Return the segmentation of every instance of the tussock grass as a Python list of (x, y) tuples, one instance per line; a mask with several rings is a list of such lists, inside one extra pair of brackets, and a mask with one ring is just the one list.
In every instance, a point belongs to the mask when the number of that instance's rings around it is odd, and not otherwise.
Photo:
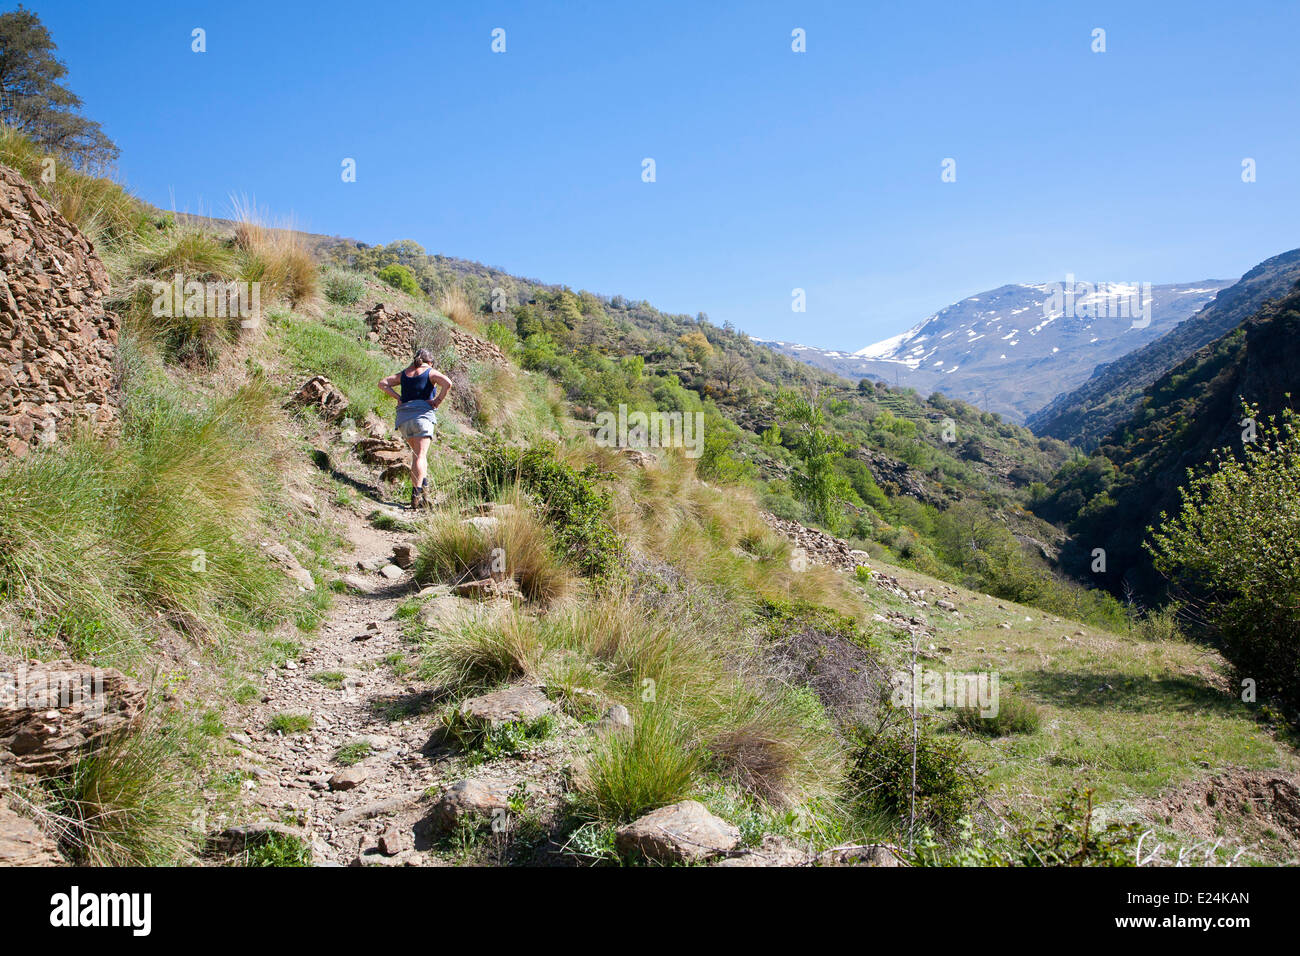
[(153, 727), (135, 734), (117, 736), (75, 763), (68, 772), (45, 782), (51, 796), (35, 806), (37, 818), (57, 839), (63, 852), (79, 865), (106, 866), (174, 865), (195, 860), (193, 815), (200, 804), (197, 791), (185, 783), (187, 776), (180, 759), (181, 746), (174, 732)]
[[(805, 696), (764, 680), (757, 652), (731, 604), (701, 597), (648, 604), (625, 589), (611, 588), (539, 618), (516, 612), (430, 636), (423, 650), (425, 674), (464, 692), (523, 677), (542, 680), (571, 713), (590, 712), (590, 694), (626, 705), (636, 721), (648, 721), (645, 747), (610, 744), (603, 763), (595, 763), (586, 805), (594, 812), (624, 812), (633, 802), (644, 809), (656, 799), (630, 800), (626, 795), (638, 790), (653, 794), (682, 793), (680, 781), (665, 789), (652, 782), (676, 778), (680, 769), (715, 774), (770, 803), (781, 804), (829, 796), (838, 785), (843, 757), (822, 713)], [(672, 756), (683, 749), (690, 759)]]
[(633, 733), (607, 733), (597, 741), (592, 753), (575, 773), (574, 784), (579, 812), (594, 819), (613, 822), (628, 821), (659, 807), (685, 799), (695, 793), (697, 778), (702, 769), (703, 757), (686, 727), (669, 708), (657, 704), (639, 708), (634, 720)]
[(294, 309), (313, 300), (319, 291), (320, 274), (317, 266), (290, 223), (267, 224), (267, 215), (245, 197), (233, 197), (232, 203), (236, 220), (235, 246), (245, 254), (241, 278), (245, 281), (261, 282), (265, 298), (283, 297)]
[(468, 296), (462, 287), (458, 285), (448, 285), (439, 295), (437, 306), (440, 312), (457, 325), (477, 335), (481, 330), (481, 323), (471, 304)]
[(249, 385), (203, 402), (181, 397), (159, 371), (146, 368), (130, 375), (118, 441), (82, 435), (63, 448), (39, 452), (0, 468), (0, 598), (37, 629), (45, 628), (81, 660), (128, 667), (148, 643), (148, 630), (160, 616), (197, 639), (211, 639), (252, 624), (269, 627), (294, 611), (281, 574), (267, 561), (254, 539), (276, 467), (270, 430), (275, 405), (265, 386)]
[(415, 567), (415, 578), (424, 583), (437, 581), (455, 584), (470, 580), (514, 578), (526, 599), (541, 604), (553, 604), (571, 596), (576, 586), (575, 573), (557, 553), (553, 533), (534, 515), (531, 505), (523, 494), (514, 488), (506, 496), (503, 508), (496, 510), (494, 526), (482, 530), (460, 516), (461, 509), (453, 505), (434, 515), (425, 524), (418, 542), (418, 556)]

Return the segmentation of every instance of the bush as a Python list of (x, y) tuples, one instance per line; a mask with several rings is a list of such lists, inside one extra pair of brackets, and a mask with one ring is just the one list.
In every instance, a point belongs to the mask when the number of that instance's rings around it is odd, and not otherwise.
[(418, 296), (421, 290), (414, 276), (406, 266), (394, 263), (384, 267), (378, 273), (378, 278), (385, 283), (393, 288), (413, 296)]
[[(950, 833), (969, 812), (979, 792), (974, 771), (959, 742), (921, 733), (916, 745), (916, 819)], [(863, 737), (851, 757), (851, 784), (855, 795), (863, 807), (886, 813), (897, 819), (910, 819), (912, 804), (912, 776), (913, 742), (910, 734), (897, 730)]]
[(598, 488), (598, 483), (610, 477), (591, 465), (579, 470), (561, 460), (553, 443), (541, 443), (525, 449), (508, 446), (494, 438), (483, 444), (469, 464), (465, 479), (471, 496), (496, 500), (515, 485), (536, 501), (542, 515), (555, 534), (557, 550), (568, 556), (582, 574), (601, 577), (614, 571), (623, 548), (609, 521), (610, 497), (608, 492)]
[[(1246, 444), (1239, 458), (1222, 451), (1181, 488), (1182, 512), (1172, 519), (1162, 514), (1162, 524), (1147, 544), (1158, 572), (1168, 575), (1193, 596), (1210, 624), (1222, 637), (1226, 654), (1243, 676), (1257, 679), (1260, 688), (1300, 708), (1300, 599), (1300, 495), (1300, 415), (1287, 408), (1280, 417), (1259, 423), (1256, 442)], [(1242, 413), (1255, 420), (1258, 410), (1243, 405)]]
[(356, 273), (338, 269), (331, 269), (326, 275), (324, 282), (324, 294), (327, 299), (336, 304), (346, 306), (354, 305), (361, 301), (365, 294), (366, 288), (365, 283), (361, 276)]

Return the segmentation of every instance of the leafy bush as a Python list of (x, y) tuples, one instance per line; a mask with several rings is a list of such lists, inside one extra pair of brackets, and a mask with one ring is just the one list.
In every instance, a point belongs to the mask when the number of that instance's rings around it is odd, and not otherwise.
[(361, 301), (365, 294), (365, 283), (361, 276), (355, 273), (339, 269), (332, 269), (327, 272), (324, 282), (324, 293), (326, 298), (335, 304), (347, 306), (354, 305)]
[(975, 866), (986, 867), (1009, 866), (1049, 867), (1066, 866), (1135, 866), (1139, 826), (1113, 823), (1102, 826), (1095, 821), (1091, 790), (1073, 788), (1051, 813), (1032, 819), (1013, 812), (1009, 814), (1012, 831), (988, 842), (972, 833), (968, 821), (964, 821), (957, 838), (944, 844), (927, 833), (918, 841), (911, 863), (922, 866)]
[(394, 263), (384, 267), (377, 274), (379, 279), (393, 288), (413, 296), (418, 296), (421, 290), (414, 276), (406, 266)]
[[(916, 744), (916, 818), (946, 832), (952, 831), (971, 808), (979, 793), (975, 773), (959, 741), (939, 738), (929, 733), (921, 733)], [(877, 734), (864, 736), (852, 754), (850, 775), (854, 794), (864, 807), (887, 813), (897, 819), (909, 819), (912, 807), (912, 777), (913, 741), (909, 732), (883, 731)]]
[(561, 460), (553, 443), (541, 443), (526, 449), (509, 446), (493, 438), (478, 449), (466, 472), (467, 489), (473, 496), (497, 499), (515, 485), (537, 501), (541, 513), (554, 532), (557, 550), (568, 556), (583, 574), (597, 577), (609, 574), (617, 565), (623, 547), (609, 521), (610, 497), (608, 492), (597, 487), (607, 476), (592, 465), (579, 470)]
[[(1300, 706), (1300, 548), (1300, 434), (1300, 416), (1290, 409), (1258, 425), (1257, 442), (1246, 444), (1239, 458), (1222, 451), (1181, 488), (1182, 512), (1172, 519), (1161, 513), (1162, 524), (1146, 545), (1158, 571), (1173, 578), (1196, 598), (1211, 626), (1221, 635), (1227, 655), (1240, 672), (1293, 706)], [(1244, 413), (1253, 418), (1257, 410), (1245, 406)]]

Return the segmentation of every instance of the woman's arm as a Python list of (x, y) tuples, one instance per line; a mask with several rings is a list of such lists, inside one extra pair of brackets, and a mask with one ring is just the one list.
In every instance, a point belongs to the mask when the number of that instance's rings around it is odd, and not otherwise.
[(430, 371), (430, 380), (437, 386), (437, 391), (436, 396), (432, 403), (432, 407), (436, 409), (445, 399), (452, 386), (452, 381), (448, 377), (436, 369)]
[(395, 399), (400, 403), (401, 399), (400, 394), (394, 389), (400, 380), (400, 373), (398, 373), (384, 378), (379, 381), (378, 386), (380, 389)]

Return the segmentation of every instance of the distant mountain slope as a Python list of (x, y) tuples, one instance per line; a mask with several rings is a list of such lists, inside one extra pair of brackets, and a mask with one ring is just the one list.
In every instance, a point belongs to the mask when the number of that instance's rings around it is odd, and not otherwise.
[[(1161, 511), (1176, 513), (1180, 503), (1178, 487), (1185, 482), (1187, 469), (1208, 461), (1214, 449), (1242, 447), (1241, 401), (1258, 404), (1262, 415), (1274, 414), (1300, 400), (1300, 291), (1300, 286), (1191, 356), (1145, 390), (1131, 419), (1106, 436), (1091, 457), (1068, 462), (1051, 482), (1049, 495), (1033, 509), (1047, 520), (1067, 524), (1075, 539), (1064, 557), (1084, 574), (1120, 594), (1126, 586), (1143, 595), (1159, 591), (1162, 586), (1141, 546), (1147, 527), (1156, 522)], [(1088, 570), (1093, 549), (1105, 548), (1107, 571), (1094, 577)]]
[[(766, 343), (790, 356), (848, 377), (868, 377), (960, 398), (1020, 422), (1057, 395), (1085, 381), (1094, 368), (1153, 341), (1208, 303), (1229, 282), (1209, 279), (1203, 282), (1149, 286), (1124, 283), (1090, 285), (1070, 300), (1054, 295), (1065, 283), (1005, 285), (950, 305), (907, 331), (851, 353), (780, 342)], [(1149, 324), (1135, 321), (1129, 312), (1143, 310), (1150, 294)]]
[(1261, 308), (1266, 300), (1283, 297), (1300, 276), (1300, 248), (1268, 259), (1250, 270), (1236, 283), (1220, 292), (1204, 309), (1157, 340), (1106, 365), (1099, 366), (1087, 382), (1070, 392), (1063, 394), (1027, 418), (1026, 423), (1037, 434), (1070, 441), (1090, 449), (1110, 430), (1126, 420), (1138, 405), (1144, 389), (1197, 350), (1232, 329)]

